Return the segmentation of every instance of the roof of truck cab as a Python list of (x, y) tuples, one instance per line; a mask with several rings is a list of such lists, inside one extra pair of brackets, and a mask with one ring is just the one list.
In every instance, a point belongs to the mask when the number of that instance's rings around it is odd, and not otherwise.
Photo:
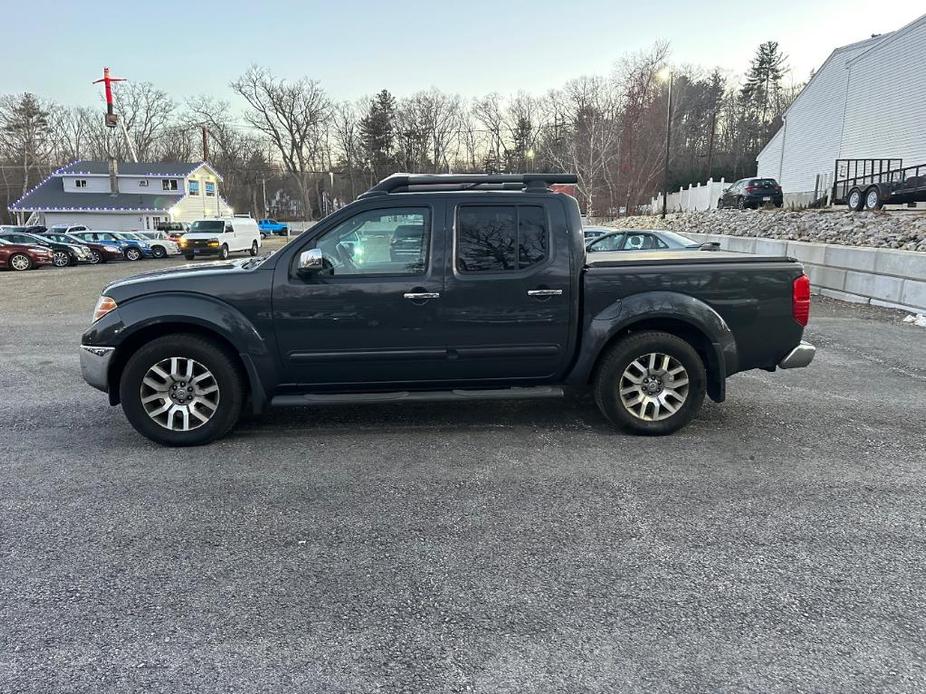
[(694, 249), (690, 251), (678, 250), (605, 251), (587, 254), (586, 268), (618, 267), (630, 265), (692, 264), (703, 264), (737, 262), (751, 263), (760, 262), (793, 262), (794, 259), (783, 256), (765, 256), (727, 251), (714, 251)]

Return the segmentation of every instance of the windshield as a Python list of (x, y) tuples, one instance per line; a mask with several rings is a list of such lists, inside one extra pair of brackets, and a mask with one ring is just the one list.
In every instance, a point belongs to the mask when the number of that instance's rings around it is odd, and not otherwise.
[(209, 220), (204, 221), (197, 221), (193, 222), (190, 228), (190, 233), (222, 233), (224, 230), (224, 222), (220, 220), (215, 221)]

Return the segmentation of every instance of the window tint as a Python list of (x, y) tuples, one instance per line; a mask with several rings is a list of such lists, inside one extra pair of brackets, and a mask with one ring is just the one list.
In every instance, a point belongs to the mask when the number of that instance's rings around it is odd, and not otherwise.
[(519, 268), (523, 269), (543, 262), (547, 257), (548, 234), (544, 210), (541, 206), (518, 206), (519, 231), (518, 238)]
[(318, 240), (316, 245), (322, 252), (331, 274), (335, 276), (388, 274), (393, 275), (423, 274), (426, 270), (430, 241), (430, 216), (428, 208), (391, 208), (362, 212), (341, 223)]
[(544, 209), (539, 206), (460, 206), (458, 213), (456, 263), (457, 270), (461, 272), (502, 272), (528, 268), (544, 261), (548, 254), (548, 231)]

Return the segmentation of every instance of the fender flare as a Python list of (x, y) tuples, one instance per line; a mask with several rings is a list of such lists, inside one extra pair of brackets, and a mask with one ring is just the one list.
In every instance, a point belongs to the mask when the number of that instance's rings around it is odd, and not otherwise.
[(216, 298), (192, 292), (160, 292), (128, 300), (95, 324), (84, 335), (83, 343), (112, 346), (116, 348), (109, 368), (108, 389), (111, 404), (118, 404), (118, 387), (112, 386), (129, 356), (121, 349), (127, 345), (134, 345), (142, 334), (157, 334), (158, 325), (174, 332), (178, 326), (188, 326), (195, 331), (214, 334), (230, 345), (241, 362), (247, 376), (254, 412), (261, 412), (267, 404), (267, 384), (276, 382), (277, 367), (274, 358), (275, 348), (264, 339), (254, 326), (238, 309)]
[(643, 329), (664, 329), (671, 332), (673, 326), (682, 326), (703, 336), (703, 349), (708, 377), (708, 394), (718, 403), (725, 398), (725, 379), (738, 370), (738, 357), (735, 337), (723, 317), (705, 302), (690, 296), (674, 292), (655, 291), (633, 295), (616, 301), (588, 320), (582, 336), (579, 353), (566, 381), (571, 385), (581, 385), (589, 382), (600, 357), (613, 341), (639, 325)]

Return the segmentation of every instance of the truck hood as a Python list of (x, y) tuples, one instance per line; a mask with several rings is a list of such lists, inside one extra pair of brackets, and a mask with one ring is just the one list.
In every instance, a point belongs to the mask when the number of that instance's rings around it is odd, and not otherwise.
[(260, 258), (248, 258), (229, 261), (221, 261), (191, 264), (147, 272), (120, 279), (109, 284), (103, 289), (102, 294), (111, 297), (118, 303), (127, 299), (151, 293), (179, 291), (209, 292), (209, 285), (218, 277), (258, 271), (267, 264)]

